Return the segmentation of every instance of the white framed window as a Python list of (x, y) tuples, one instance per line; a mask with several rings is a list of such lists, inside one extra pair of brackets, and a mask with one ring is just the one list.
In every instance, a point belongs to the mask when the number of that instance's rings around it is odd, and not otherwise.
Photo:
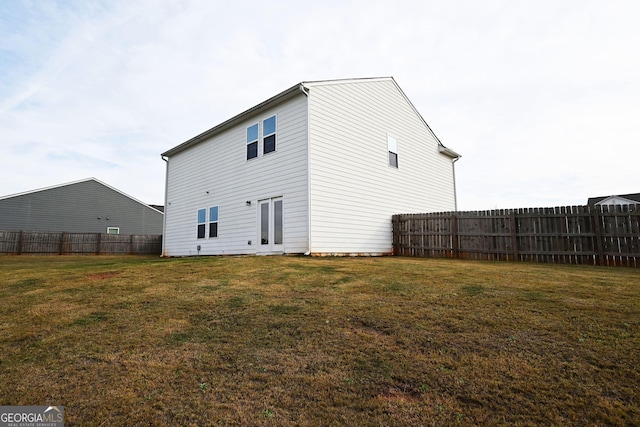
[(276, 117), (275, 115), (263, 120), (263, 154), (265, 154), (276, 151), (276, 132), (277, 124)]
[(389, 166), (396, 168), (398, 168), (398, 147), (396, 138), (389, 135), (387, 136), (388, 150), (388, 158)]
[(201, 239), (205, 238), (206, 220), (206, 209), (198, 209), (197, 214), (197, 239)]
[(250, 160), (277, 151), (277, 117), (275, 114), (247, 127), (246, 138), (246, 160)]
[(249, 160), (258, 157), (258, 150), (259, 130), (258, 123), (255, 123), (247, 128), (246, 143), (246, 159)]
[(107, 227), (106, 233), (109, 234), (120, 234), (120, 230), (119, 227)]
[(218, 237), (218, 218), (219, 208), (218, 206), (214, 206), (209, 208), (209, 238), (214, 238)]

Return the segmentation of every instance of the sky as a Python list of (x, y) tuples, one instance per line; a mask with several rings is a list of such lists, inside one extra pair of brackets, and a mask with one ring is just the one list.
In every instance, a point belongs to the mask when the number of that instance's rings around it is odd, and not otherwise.
[(1, 0), (0, 11), (0, 196), (94, 177), (147, 204), (164, 204), (165, 163), (159, 154), (302, 81), (366, 77), (393, 77), (444, 145), (463, 155), (455, 165), (458, 210), (474, 210), (581, 205), (590, 197), (640, 193), (640, 2), (633, 0), (382, 1), (372, 0), (306, 1), (126, 0)]

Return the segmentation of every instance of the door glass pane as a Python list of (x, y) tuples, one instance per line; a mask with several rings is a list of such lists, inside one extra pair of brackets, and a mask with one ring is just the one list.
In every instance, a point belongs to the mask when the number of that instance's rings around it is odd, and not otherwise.
[(280, 245), (283, 241), (283, 204), (282, 200), (274, 201), (274, 244)]
[(260, 207), (261, 212), (260, 216), (261, 226), (261, 245), (265, 245), (269, 243), (269, 202), (265, 203), (262, 203)]

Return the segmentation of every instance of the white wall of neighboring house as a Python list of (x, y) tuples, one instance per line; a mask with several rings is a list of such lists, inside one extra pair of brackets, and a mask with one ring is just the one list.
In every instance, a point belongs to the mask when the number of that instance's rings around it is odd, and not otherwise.
[(638, 202), (618, 196), (611, 196), (601, 201), (596, 203), (595, 205), (616, 205), (620, 206), (634, 204), (638, 203)]

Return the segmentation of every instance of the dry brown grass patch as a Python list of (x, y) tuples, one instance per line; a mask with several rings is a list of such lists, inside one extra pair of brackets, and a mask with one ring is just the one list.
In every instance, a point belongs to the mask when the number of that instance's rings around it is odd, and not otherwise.
[(163, 260), (149, 257), (0, 257), (0, 405), (58, 404), (65, 406), (67, 425), (607, 425), (635, 425), (640, 423), (639, 391), (640, 305), (640, 272), (626, 269), (392, 258), (219, 257)]

